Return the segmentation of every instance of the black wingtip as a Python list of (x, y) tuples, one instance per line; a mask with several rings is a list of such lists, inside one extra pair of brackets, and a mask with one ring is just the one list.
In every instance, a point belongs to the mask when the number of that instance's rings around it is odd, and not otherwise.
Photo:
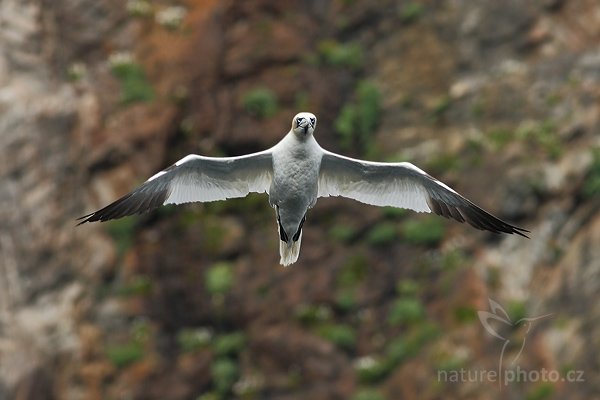
[(76, 219), (75, 221), (80, 221), (75, 225), (78, 226), (79, 226), (87, 222), (91, 222), (90, 218), (94, 216), (95, 213), (91, 213), (77, 218)]
[(446, 201), (434, 197), (430, 195), (427, 200), (427, 204), (432, 212), (446, 218), (450, 218), (462, 223), (467, 223), (477, 229), (491, 232), (499, 234), (503, 233), (508, 234), (515, 234), (529, 239), (530, 238), (527, 234), (531, 232), (526, 229), (518, 227), (508, 223), (484, 210), (459, 194), (455, 193)]
[(520, 228), (515, 226), (511, 226), (512, 230), (511, 234), (515, 234), (519, 235), (528, 239), (530, 239), (530, 236), (526, 235), (531, 233), (530, 231), (523, 228)]
[(83, 216), (76, 219), (76, 221), (80, 221), (75, 225), (79, 226), (86, 223), (97, 222), (101, 222), (106, 221), (99, 216), (98, 216), (96, 212), (88, 215)]

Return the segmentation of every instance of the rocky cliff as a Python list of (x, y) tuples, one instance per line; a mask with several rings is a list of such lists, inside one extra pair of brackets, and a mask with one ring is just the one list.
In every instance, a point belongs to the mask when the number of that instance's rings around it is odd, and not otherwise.
[[(280, 1), (3, 0), (0, 11), (0, 399), (315, 399), (560, 398), (587, 399), (600, 394), (599, 361), (600, 217), (600, 7), (595, 0), (483, 1)], [(144, 216), (75, 228), (75, 218), (112, 201), (160, 169), (189, 154), (238, 155), (272, 146), (287, 130), (291, 116), (304, 109), (320, 117), (316, 138), (325, 148), (362, 158), (412, 161), (504, 219), (531, 230), (531, 239), (489, 234), (440, 218), (367, 206), (344, 199), (324, 199), (309, 213), (299, 262), (289, 269), (278, 265), (276, 224), (263, 194), (221, 203), (164, 208)], [(486, 373), (515, 374), (519, 369), (530, 374), (505, 384)], [(494, 326), (481, 324), (488, 312)], [(542, 378), (543, 370), (558, 374)]]

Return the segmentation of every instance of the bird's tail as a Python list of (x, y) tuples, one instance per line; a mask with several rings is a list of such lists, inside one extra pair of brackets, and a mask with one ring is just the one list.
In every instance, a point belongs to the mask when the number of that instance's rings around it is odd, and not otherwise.
[(301, 243), (302, 235), (301, 231), (296, 241), (292, 240), (288, 241), (288, 242), (280, 240), (280, 265), (287, 266), (297, 261), (299, 255)]

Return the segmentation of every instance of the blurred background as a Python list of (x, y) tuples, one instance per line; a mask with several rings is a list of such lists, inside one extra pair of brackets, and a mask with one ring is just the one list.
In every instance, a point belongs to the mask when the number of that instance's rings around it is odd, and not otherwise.
[[(597, 0), (467, 1), (314, 0), (304, 1), (1, 0), (0, 13), (0, 399), (342, 399), (365, 400), (466, 398), (475, 399), (591, 399), (600, 394), (600, 136), (600, 4)], [(440, 217), (369, 206), (338, 198), (325, 198), (309, 213), (299, 262), (288, 268), (280, 267), (275, 217), (265, 194), (217, 203), (162, 208), (146, 215), (75, 228), (75, 218), (104, 206), (186, 154), (238, 155), (271, 147), (287, 132), (293, 114), (309, 110), (320, 118), (316, 136), (322, 147), (351, 156), (377, 160), (413, 162), (505, 220), (531, 230), (531, 239), (486, 233)], [(528, 372), (516, 381), (500, 382), (485, 371), (516, 372)]]

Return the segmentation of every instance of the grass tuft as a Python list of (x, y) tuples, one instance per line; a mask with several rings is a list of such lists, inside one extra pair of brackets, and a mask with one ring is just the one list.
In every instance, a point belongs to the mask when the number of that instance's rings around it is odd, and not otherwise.
[(443, 237), (445, 232), (445, 229), (443, 220), (437, 216), (430, 216), (420, 219), (413, 219), (405, 221), (401, 228), (403, 238), (408, 242), (420, 245), (434, 245), (439, 243)]
[(351, 400), (385, 400), (385, 397), (375, 390), (373, 389), (361, 389), (355, 394), (351, 397)]
[(177, 342), (181, 350), (185, 352), (194, 352), (207, 347), (210, 343), (212, 338), (212, 334), (210, 330), (206, 328), (186, 328), (178, 332), (177, 337)]
[(416, 21), (423, 16), (425, 10), (422, 4), (414, 2), (406, 4), (402, 7), (400, 14), (400, 18), (402, 22), (406, 24), (410, 24)]
[(353, 69), (360, 69), (363, 64), (363, 51), (360, 45), (352, 43), (343, 44), (331, 39), (320, 41), (317, 48), (319, 57), (323, 64), (334, 67), (345, 67)]
[(239, 377), (239, 372), (238, 365), (233, 361), (227, 358), (219, 358), (211, 365), (211, 374), (216, 391), (220, 394), (224, 395), (231, 392), (232, 387)]
[(242, 99), (242, 105), (247, 112), (259, 119), (265, 119), (274, 116), (278, 110), (278, 100), (275, 94), (270, 90), (266, 88), (256, 88), (246, 93)]
[(155, 92), (149, 82), (142, 66), (136, 63), (130, 55), (126, 53), (118, 53), (110, 57), (109, 62), (112, 74), (119, 80), (121, 87), (121, 103), (127, 105), (139, 102), (148, 102), (154, 100), (155, 96)]
[(144, 349), (142, 344), (136, 341), (132, 341), (128, 343), (111, 345), (106, 348), (106, 356), (113, 365), (118, 368), (124, 368), (142, 359), (144, 355)]
[(339, 324), (325, 324), (317, 327), (316, 332), (318, 335), (331, 342), (343, 349), (350, 350), (354, 348), (356, 341), (356, 334), (355, 330), (351, 327), (347, 325)]
[(340, 143), (343, 148), (348, 149), (355, 145), (359, 145), (368, 150), (373, 146), (372, 141), (372, 136), (379, 124), (381, 113), (381, 94), (377, 86), (371, 82), (367, 81), (362, 81), (358, 85), (355, 91), (353, 101), (343, 106), (338, 117), (334, 123), (336, 131), (340, 137)]
[(214, 344), (214, 349), (215, 353), (219, 356), (232, 356), (237, 354), (242, 351), (246, 344), (246, 339), (245, 335), (241, 332), (234, 332), (217, 337)]
[(394, 302), (388, 316), (388, 321), (391, 325), (410, 324), (421, 321), (425, 315), (425, 311), (422, 304), (418, 299), (410, 297), (400, 298)]
[(233, 267), (230, 263), (224, 262), (220, 262), (215, 264), (209, 269), (206, 271), (205, 278), (205, 287), (208, 292), (213, 295), (224, 295), (232, 288), (234, 280)]
[(367, 241), (370, 245), (377, 246), (384, 246), (389, 244), (395, 241), (398, 235), (398, 230), (396, 224), (392, 222), (383, 222), (376, 225), (370, 229), (367, 235)]

